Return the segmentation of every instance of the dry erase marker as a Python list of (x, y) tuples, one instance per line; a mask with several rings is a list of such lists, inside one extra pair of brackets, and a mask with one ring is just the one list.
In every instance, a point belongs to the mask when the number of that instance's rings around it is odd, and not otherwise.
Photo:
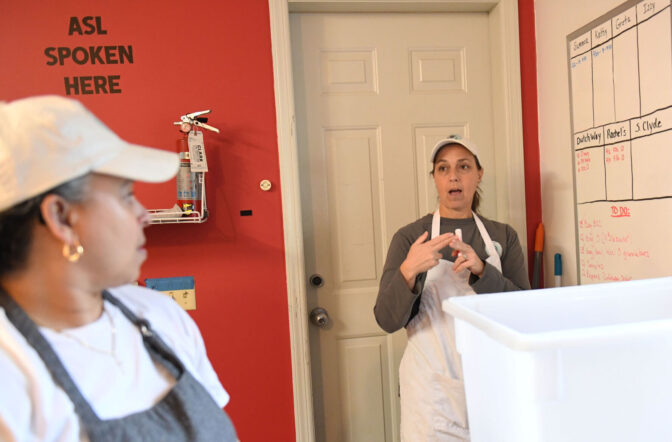
[(561, 254), (557, 252), (554, 256), (554, 266), (555, 286), (557, 287), (561, 287), (562, 285), (562, 261)]
[(543, 223), (540, 222), (537, 228), (535, 237), (534, 256), (533, 273), (531, 287), (533, 289), (538, 289), (540, 286), (540, 276), (542, 265), (542, 260), (544, 237), (544, 228)]
[[(460, 228), (456, 228), (458, 229), (455, 229), (455, 235), (461, 242), (462, 240), (462, 230)], [(458, 257), (461, 256), (461, 252), (458, 251)]]

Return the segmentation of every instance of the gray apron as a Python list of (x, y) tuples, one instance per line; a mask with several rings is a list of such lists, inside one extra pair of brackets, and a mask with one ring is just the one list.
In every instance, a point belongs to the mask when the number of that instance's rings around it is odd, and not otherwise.
[(217, 441), (236, 442), (237, 438), (232, 422), (201, 384), (192, 376), (179, 359), (151, 328), (148, 321), (139, 318), (122, 303), (107, 291), (103, 291), (103, 298), (116, 306), (141, 332), (144, 345), (155, 362), (161, 364), (176, 379), (176, 384), (159, 402), (149, 409), (120, 418), (101, 420), (96, 414), (79, 390), (49, 343), (39, 331), (36, 325), (25, 312), (4, 290), (0, 287), (0, 303), (9, 319), (41, 357), (56, 384), (63, 389), (73, 403), (83, 429), (92, 442), (157, 440), (164, 441)]

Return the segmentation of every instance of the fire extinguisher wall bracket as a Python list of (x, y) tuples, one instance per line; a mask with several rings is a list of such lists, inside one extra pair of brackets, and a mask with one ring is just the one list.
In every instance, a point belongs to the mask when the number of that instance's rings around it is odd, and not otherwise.
[(185, 212), (176, 204), (172, 208), (166, 209), (154, 209), (148, 210), (150, 217), (150, 224), (154, 224), (195, 223), (202, 223), (206, 221), (209, 214), (206, 203), (205, 182), (205, 172), (199, 172), (202, 198), (201, 210), (194, 210), (187, 216), (185, 216)]
[[(205, 178), (206, 171), (193, 172), (191, 168), (192, 162), (187, 141), (187, 133), (194, 132), (199, 128), (210, 130), (219, 134), (219, 129), (206, 124), (207, 118), (201, 116), (210, 112), (210, 110), (205, 110), (182, 115), (179, 122), (173, 123), (180, 126), (180, 130), (183, 135), (178, 141), (178, 152), (180, 152), (180, 171), (177, 178), (178, 192), (176, 205), (168, 209), (156, 209), (148, 210), (150, 217), (150, 224), (195, 223), (202, 223), (207, 220), (209, 213), (207, 208)], [(200, 143), (200, 154), (204, 163), (205, 157), (205, 151)]]

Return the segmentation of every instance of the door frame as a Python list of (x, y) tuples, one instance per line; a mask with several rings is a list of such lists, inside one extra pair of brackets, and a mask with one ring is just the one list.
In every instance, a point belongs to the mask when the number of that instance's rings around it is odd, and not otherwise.
[(434, 0), (427, 2), (408, 0), (268, 0), (273, 64), (278, 149), (280, 172), (290, 337), (296, 441), (313, 442), (315, 438), (313, 408), (308, 314), (306, 304), (306, 284), (296, 130), (289, 17), (290, 12), (487, 12), (491, 53), (491, 81), (493, 97), (493, 138), (496, 162), (496, 199), (498, 220), (511, 224), (520, 234), (522, 249), (527, 250), (523, 143), (518, 9), (517, 0)]

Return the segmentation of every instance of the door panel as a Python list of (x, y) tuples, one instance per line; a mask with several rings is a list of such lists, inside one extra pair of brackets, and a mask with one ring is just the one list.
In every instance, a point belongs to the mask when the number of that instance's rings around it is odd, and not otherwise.
[(377, 263), (380, 259), (376, 252), (381, 249), (374, 239), (381, 237), (375, 231), (380, 219), (378, 188), (378, 173), (377, 156), (379, 149), (377, 128), (363, 129), (329, 129), (324, 131), (324, 144), (326, 152), (328, 210), (331, 209), (329, 218), (325, 222), (331, 222), (332, 230), (331, 246), (333, 251), (335, 278), (338, 288), (359, 287), (363, 284), (369, 287), (376, 284), (377, 276)]
[(385, 415), (389, 413), (389, 398), (386, 386), (389, 382), (387, 372), (380, 369), (386, 365), (387, 353), (387, 344), (384, 335), (359, 338), (343, 339), (339, 340), (340, 368), (340, 397), (344, 399), (343, 406), (343, 441), (362, 441), (362, 435), (366, 435), (366, 440), (385, 441)]

